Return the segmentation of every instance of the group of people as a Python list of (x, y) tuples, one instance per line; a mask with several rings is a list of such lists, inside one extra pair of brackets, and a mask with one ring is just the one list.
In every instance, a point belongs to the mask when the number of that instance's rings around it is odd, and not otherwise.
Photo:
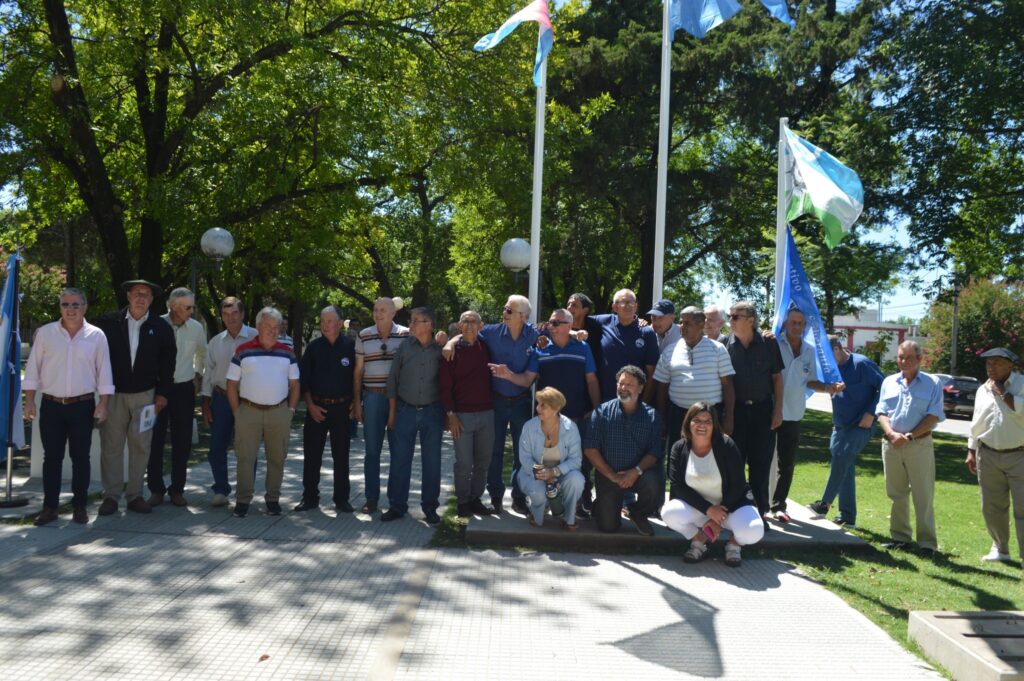
[[(364, 514), (375, 514), (381, 504), (381, 454), (387, 437), (390, 457), (383, 522), (406, 516), (416, 440), (421, 451), (421, 510), (427, 523), (439, 523), (442, 432), (450, 431), (455, 447), (454, 482), (458, 516), (501, 514), (509, 486), (512, 507), (535, 525), (543, 525), (549, 511), (568, 532), (590, 518), (602, 532), (616, 532), (626, 516), (641, 535), (654, 534), (649, 519), (656, 515), (691, 542), (684, 559), (698, 562), (723, 529), (730, 530), (725, 563), (740, 565), (740, 547), (758, 542), (772, 522), (789, 523), (787, 508), (808, 389), (830, 393), (833, 402), (832, 467), (823, 494), (810, 508), (824, 516), (838, 497), (839, 524), (856, 524), (855, 461), (875, 429), (881, 426), (887, 491), (892, 500), (890, 548), (905, 548), (913, 542), (908, 502), (915, 504), (918, 548), (928, 554), (937, 550), (933, 509), (934, 467), (930, 430), (943, 418), (941, 389), (934, 377), (919, 370), (922, 349), (912, 341), (899, 346), (900, 373), (886, 378), (867, 357), (849, 351), (842, 338), (829, 337), (842, 380), (828, 385), (818, 381), (815, 349), (803, 339), (807, 318), (798, 308), (787, 311), (781, 336), (761, 333), (755, 305), (742, 300), (728, 309), (729, 336), (720, 334), (727, 318), (718, 307), (676, 309), (672, 301), (660, 300), (645, 315), (637, 315), (636, 295), (626, 288), (614, 293), (611, 314), (594, 315), (592, 299), (578, 292), (540, 324), (530, 323), (531, 303), (524, 296), (509, 295), (498, 322), (486, 323), (475, 310), (461, 313), (454, 337), (434, 333), (436, 319), (428, 306), (411, 309), (409, 328), (395, 323), (396, 303), (386, 296), (374, 301), (372, 324), (349, 337), (341, 311), (332, 305), (320, 311), (320, 333), (297, 359), (277, 309), (264, 307), (249, 328), (241, 300), (228, 296), (219, 307), (225, 330), (209, 339), (193, 317), (194, 295), (184, 287), (170, 291), (167, 315), (155, 316), (150, 308), (162, 289), (146, 280), (124, 282), (128, 307), (88, 323), (86, 294), (71, 287), (60, 293), (61, 319), (38, 329), (25, 373), (26, 417), (35, 418), (35, 392), (43, 392), (39, 414), (44, 456), (44, 507), (35, 524), (56, 520), (65, 445), (72, 461), (73, 521), (86, 523), (90, 438), (94, 421), (101, 428), (102, 516), (117, 512), (122, 493), (131, 512), (146, 513), (165, 500), (183, 507), (197, 391), (210, 436), (213, 507), (229, 504), (228, 447), (233, 443), (237, 459), (234, 516), (246, 517), (254, 496), (257, 452), (262, 441), (266, 454), (265, 512), (281, 514), (280, 492), (292, 418), (300, 399), (304, 401), (302, 498), (294, 513), (319, 508), (324, 448), (329, 437), (334, 467), (332, 501), (338, 512), (350, 513), (349, 444), (353, 421), (364, 423)], [(967, 464), (982, 478), (986, 520), (1006, 525), (1005, 478), (1013, 479), (1024, 444), (1022, 383), (1008, 351), (997, 349), (990, 361), (991, 406), (980, 397), (977, 411)], [(1007, 555), (1008, 530), (991, 528), (996, 556)], [(164, 445), (168, 428), (171, 442), (170, 485), (164, 484)], [(1022, 490), (1012, 489), (1019, 540), (1021, 533)], [(504, 479), (505, 442), (511, 434), (512, 476)], [(773, 457), (777, 457), (777, 484), (769, 490)]]

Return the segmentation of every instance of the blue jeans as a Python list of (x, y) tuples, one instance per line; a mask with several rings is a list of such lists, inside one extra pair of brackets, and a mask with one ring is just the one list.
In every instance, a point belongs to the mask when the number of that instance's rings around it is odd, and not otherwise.
[(513, 500), (525, 500), (525, 494), (520, 490), (517, 478), (517, 474), (521, 465), (519, 458), (520, 437), (525, 423), (532, 418), (532, 395), (528, 393), (520, 397), (509, 400), (497, 394), (494, 395), (494, 417), (495, 421), (494, 442), (489, 470), (487, 487), (492, 503), (498, 503), (503, 499), (506, 488), (503, 478), (503, 459), (506, 435), (511, 426), (513, 452), (513, 461), (510, 485), (512, 489)]
[(855, 524), (857, 511), (856, 500), (855, 471), (856, 458), (865, 447), (875, 431), (875, 423), (869, 428), (861, 428), (856, 424), (850, 427), (834, 426), (830, 441), (830, 450), (832, 458), (829, 475), (821, 501), (829, 506), (838, 494), (840, 515), (847, 523)]
[(208, 454), (208, 460), (214, 480), (212, 489), (215, 494), (229, 495), (232, 488), (228, 481), (227, 449), (233, 443), (234, 427), (234, 417), (226, 396), (216, 392), (212, 396), (210, 408), (212, 416), (210, 448)]
[(443, 411), (440, 402), (418, 408), (398, 400), (392, 436), (391, 461), (387, 489), (390, 509), (403, 514), (407, 512), (416, 435), (419, 434), (422, 460), (421, 495), (421, 507), (424, 512), (436, 511), (439, 505), (441, 469), (441, 447), (443, 427)]
[(365, 451), (364, 473), (365, 483), (365, 496), (367, 501), (377, 502), (380, 497), (380, 473), (381, 455), (385, 434), (388, 439), (389, 451), (394, 452), (393, 434), (385, 431), (389, 409), (389, 402), (386, 394), (364, 391), (362, 396), (363, 428)]

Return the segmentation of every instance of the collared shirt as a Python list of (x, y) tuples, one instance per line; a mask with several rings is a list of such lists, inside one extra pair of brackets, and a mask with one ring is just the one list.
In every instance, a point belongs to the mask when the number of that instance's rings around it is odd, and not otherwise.
[(681, 339), (681, 333), (679, 324), (673, 322), (663, 336), (658, 336), (659, 353), (662, 355), (670, 348)]
[(402, 342), (393, 358), (387, 381), (387, 395), (389, 399), (400, 399), (410, 405), (417, 407), (426, 406), (439, 400), (439, 376), (441, 357), (441, 350), (432, 339), (424, 346), (415, 337), (409, 336)]
[(660, 358), (657, 335), (650, 327), (640, 327), (636, 318), (628, 325), (620, 325), (617, 314), (604, 314), (593, 317), (602, 324), (602, 363), (598, 365), (598, 376), (602, 402), (616, 398), (616, 373), (625, 365), (635, 365), (644, 371), (648, 365), (655, 366)]
[(363, 370), (362, 383), (363, 387), (385, 388), (390, 370), (393, 358), (403, 340), (409, 336), (409, 328), (392, 322), (390, 333), (386, 339), (382, 339), (375, 324), (361, 330), (356, 340), (355, 355), (363, 357)]
[[(513, 373), (521, 373), (527, 370), (531, 355), (535, 350), (534, 346), (539, 336), (537, 329), (531, 324), (524, 325), (518, 337), (514, 339), (505, 323), (483, 325), (478, 337), (486, 345), (491, 357), (491, 363), (507, 365)], [(520, 395), (529, 390), (504, 379), (492, 376), (491, 383), (492, 390), (495, 394), (506, 397), (512, 397)]]
[(1013, 396), (1014, 405), (1011, 410), (1002, 396), (996, 396), (987, 381), (977, 390), (968, 444), (968, 448), (976, 451), (981, 443), (991, 448), (1001, 450), (1018, 449), (1024, 447), (1024, 377), (1019, 373), (1013, 372), (1004, 384), (1005, 391)]
[(734, 380), (736, 403), (759, 402), (772, 398), (774, 389), (773, 376), (781, 373), (784, 368), (780, 351), (777, 343), (766, 341), (756, 329), (749, 345), (744, 346), (733, 333), (726, 346), (736, 372)]
[(321, 336), (313, 340), (307, 345), (300, 362), (301, 394), (311, 393), (315, 397), (332, 399), (351, 398), (353, 394), (353, 380), (355, 360), (355, 341), (347, 336), (341, 334), (332, 344), (326, 337)]
[(102, 396), (115, 393), (108, 345), (105, 335), (101, 329), (85, 321), (82, 328), (72, 337), (59, 320), (40, 327), (36, 333), (26, 365), (22, 389), (38, 391), (58, 397), (66, 398), (99, 392)]
[(269, 349), (262, 348), (258, 337), (239, 345), (227, 371), (226, 379), (230, 381), (239, 381), (239, 397), (261, 405), (275, 405), (285, 400), (289, 394), (289, 380), (299, 380), (300, 374), (297, 359), (291, 349), (280, 343), (276, 343)]
[(596, 373), (596, 366), (588, 344), (570, 339), (566, 346), (561, 348), (552, 342), (542, 349), (537, 349), (531, 356), (528, 371), (538, 373), (538, 389), (553, 387), (559, 390), (567, 400), (561, 412), (567, 417), (575, 420), (583, 417), (588, 405), (587, 375)]
[(174, 383), (180, 383), (193, 380), (196, 374), (203, 374), (206, 349), (206, 342), (205, 331), (200, 323), (194, 319), (188, 318), (182, 325), (174, 325), (170, 313), (161, 316), (171, 327), (174, 332), (177, 352), (174, 374)]
[(208, 342), (205, 358), (201, 394), (206, 397), (211, 397), (215, 387), (222, 390), (226, 390), (226, 376), (233, 357), (238, 346), (256, 337), (259, 333), (253, 328), (243, 324), (236, 337), (232, 337), (227, 330), (216, 335)]
[(919, 371), (909, 385), (901, 372), (886, 377), (881, 385), (879, 401), (875, 410), (876, 415), (885, 415), (889, 417), (891, 428), (898, 433), (908, 433), (918, 426), (927, 415), (935, 415), (940, 422), (944, 420), (942, 387), (939, 382), (933, 375)]
[(461, 342), (456, 345), (451, 361), (440, 362), (439, 387), (439, 395), (446, 412), (476, 413), (493, 410), (493, 399), (491, 389), (491, 373), (488, 365), (490, 358), (486, 347), (479, 340), (471, 345)]
[(634, 414), (627, 414), (622, 408), (618, 398), (599, 405), (592, 413), (589, 426), (584, 439), (584, 449), (597, 449), (608, 464), (614, 471), (621, 472), (637, 466), (642, 458), (649, 454), (656, 457), (660, 462), (664, 455), (661, 433), (662, 427), (660, 417), (654, 409), (640, 401)]
[(785, 370), (783, 374), (784, 391), (783, 400), (783, 421), (798, 421), (802, 419), (806, 410), (807, 392), (807, 383), (812, 380), (817, 380), (817, 359), (813, 347), (807, 341), (801, 340), (799, 356), (794, 356), (792, 347), (784, 334), (777, 338)]
[(834, 425), (844, 428), (856, 425), (865, 414), (875, 414), (874, 409), (878, 402), (879, 392), (884, 376), (878, 366), (866, 356), (856, 353), (850, 353), (846, 361), (838, 367), (841, 379), (845, 386), (843, 391), (834, 395), (832, 399)]
[(731, 358), (723, 345), (702, 336), (696, 346), (691, 349), (685, 340), (681, 340), (670, 350), (662, 355), (653, 375), (653, 379), (669, 385), (669, 398), (677, 406), (686, 410), (695, 403), (701, 401), (714, 405), (723, 401), (721, 378), (735, 375)]
[(127, 323), (131, 361), (131, 365), (134, 366), (139, 342), (139, 337), (141, 326), (149, 317), (148, 310), (141, 318), (137, 320), (132, 317), (130, 312), (126, 312), (125, 317)]

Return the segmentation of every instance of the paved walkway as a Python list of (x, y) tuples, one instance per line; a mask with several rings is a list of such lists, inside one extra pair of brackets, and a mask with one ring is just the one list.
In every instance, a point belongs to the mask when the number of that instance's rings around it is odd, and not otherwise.
[[(690, 567), (676, 557), (618, 556), (429, 548), (433, 529), (413, 516), (388, 524), (358, 514), (336, 516), (333, 510), (267, 517), (258, 498), (248, 519), (233, 519), (227, 510), (208, 508), (208, 467), (201, 465), (191, 471), (188, 509), (161, 506), (151, 515), (116, 515), (79, 527), (64, 520), (45, 528), (0, 526), (0, 655), (5, 680), (79, 679), (506, 679), (518, 681), (528, 677), (692, 679), (936, 679), (941, 678), (839, 599), (785, 563), (751, 559), (735, 571), (714, 560)], [(282, 501), (294, 504), (301, 498), (301, 434), (293, 433)], [(352, 485), (361, 490), (361, 444), (354, 441)], [(451, 481), (451, 448), (445, 446), (446, 485)], [(409, 506), (419, 516), (415, 494)]]

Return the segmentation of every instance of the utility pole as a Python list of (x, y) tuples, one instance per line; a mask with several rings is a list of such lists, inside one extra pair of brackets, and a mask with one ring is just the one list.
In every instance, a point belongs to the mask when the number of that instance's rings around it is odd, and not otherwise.
[(952, 323), (951, 343), (950, 374), (955, 375), (957, 364), (957, 356), (958, 330), (959, 322), (958, 313), (959, 293), (960, 291), (958, 283), (954, 283), (954, 293)]

